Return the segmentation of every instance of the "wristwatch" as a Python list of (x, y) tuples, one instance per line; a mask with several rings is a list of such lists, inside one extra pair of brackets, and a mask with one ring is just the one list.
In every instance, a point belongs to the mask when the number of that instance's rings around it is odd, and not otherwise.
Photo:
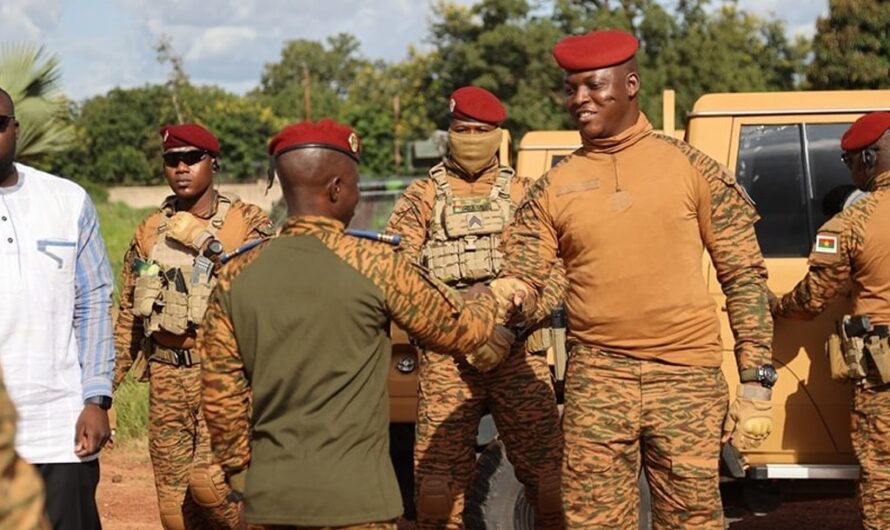
[(203, 252), (203, 256), (209, 259), (216, 257), (222, 254), (224, 249), (222, 244), (219, 240), (215, 239), (211, 239), (207, 245)]
[(108, 410), (112, 405), (112, 398), (108, 396), (95, 396), (84, 399), (84, 405), (91, 404), (98, 406), (104, 410)]
[(766, 388), (772, 388), (777, 381), (778, 375), (774, 367), (770, 364), (765, 364), (755, 367), (741, 370), (739, 375), (741, 383), (757, 382)]

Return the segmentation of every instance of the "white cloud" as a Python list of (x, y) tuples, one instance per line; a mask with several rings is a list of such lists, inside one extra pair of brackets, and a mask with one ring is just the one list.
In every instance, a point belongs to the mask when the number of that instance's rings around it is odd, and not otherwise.
[(232, 26), (219, 26), (204, 30), (200, 36), (193, 42), (190, 49), (185, 55), (186, 59), (196, 61), (217, 57), (221, 57), (255, 39), (257, 34), (253, 28)]
[(46, 32), (54, 27), (59, 19), (61, 11), (61, 0), (1, 0), (0, 5), (0, 39), (4, 42), (27, 41), (36, 41), (42, 38)]

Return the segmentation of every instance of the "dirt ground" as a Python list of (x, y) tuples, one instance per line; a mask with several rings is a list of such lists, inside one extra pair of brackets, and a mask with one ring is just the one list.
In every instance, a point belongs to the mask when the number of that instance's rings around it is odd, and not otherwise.
[(126, 445), (116, 444), (112, 449), (103, 451), (100, 463), (101, 477), (97, 494), (98, 507), (104, 530), (156, 530), (161, 528), (158, 511), (153, 474), (148, 454), (147, 443), (143, 442), (131, 442)]
[[(131, 442), (126, 445), (119, 444), (103, 454), (101, 462), (101, 477), (97, 497), (104, 530), (156, 530), (160, 528), (152, 471), (145, 442)], [(777, 510), (762, 517), (746, 517), (744, 521), (733, 524), (730, 530), (787, 530), (805, 528), (824, 530), (860, 530), (855, 499), (786, 499)], [(400, 530), (409, 530), (413, 525), (401, 524)]]

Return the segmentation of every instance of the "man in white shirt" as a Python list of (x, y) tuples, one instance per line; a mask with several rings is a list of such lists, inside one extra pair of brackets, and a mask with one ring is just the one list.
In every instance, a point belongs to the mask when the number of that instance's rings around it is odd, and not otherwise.
[(112, 277), (94, 205), (83, 189), (74, 183), (14, 162), (19, 126), (11, 96), (0, 87), (0, 279), (0, 361), (8, 390), (19, 416), (16, 449), (21, 456), (37, 467), (46, 485), (46, 510), (54, 530), (101, 530), (95, 499), (99, 475), (98, 453), (110, 436), (107, 410), (111, 404), (114, 357), (111, 322)]

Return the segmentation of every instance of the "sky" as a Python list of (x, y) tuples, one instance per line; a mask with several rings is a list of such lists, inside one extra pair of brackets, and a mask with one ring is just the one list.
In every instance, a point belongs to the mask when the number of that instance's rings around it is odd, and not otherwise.
[[(298, 38), (318, 40), (343, 32), (354, 34), (362, 44), (361, 51), (368, 58), (395, 61), (405, 59), (409, 45), (423, 47), (433, 0), (0, 0), (0, 45), (27, 43), (42, 45), (48, 53), (57, 55), (61, 62), (63, 92), (76, 101), (106, 92), (116, 86), (129, 87), (165, 81), (169, 67), (157, 62), (154, 46), (162, 35), (169, 35), (193, 82), (218, 85), (238, 93), (246, 92), (258, 84), (264, 64), (279, 60), (283, 42)], [(741, 7), (762, 16), (782, 18), (790, 34), (814, 34), (816, 17), (827, 13), (828, 0), (738, 0)], [(460, 4), (473, 4), (474, 0), (453, 0)]]

